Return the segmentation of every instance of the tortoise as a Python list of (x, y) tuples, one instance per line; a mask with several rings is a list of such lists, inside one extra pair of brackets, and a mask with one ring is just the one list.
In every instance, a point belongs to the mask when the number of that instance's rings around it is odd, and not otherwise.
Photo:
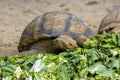
[(18, 49), (19, 52), (30, 51), (31, 51), (31, 53), (39, 52), (40, 53), (51, 53), (55, 52), (64, 51), (65, 49), (69, 49), (74, 50), (80, 43), (84, 42), (87, 38), (92, 36), (96, 34), (94, 32), (91, 28), (87, 27), (86, 23), (82, 20), (78, 18), (72, 14), (68, 13), (56, 12), (47, 12), (42, 15), (37, 17), (31, 22), (27, 25), (22, 34), (19, 42)]
[(120, 7), (115, 7), (117, 8), (113, 8), (102, 20), (100, 24), (99, 30), (98, 33), (100, 34), (104, 32), (104, 31), (109, 33), (114, 32), (120, 33)]

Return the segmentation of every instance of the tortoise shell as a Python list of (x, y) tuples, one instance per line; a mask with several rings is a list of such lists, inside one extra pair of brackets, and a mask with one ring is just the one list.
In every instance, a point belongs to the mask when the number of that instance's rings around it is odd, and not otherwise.
[(62, 34), (66, 34), (70, 35), (73, 39), (75, 39), (81, 36), (83, 36), (87, 38), (93, 35), (94, 35), (94, 33), (91, 29), (87, 27), (85, 22), (82, 20), (71, 14), (58, 12), (49, 12), (44, 14), (40, 16), (39, 16), (36, 18), (31, 22), (30, 22), (24, 30), (21, 36), (21, 37), (18, 47), (19, 52), (23, 51), (24, 49), (25, 51), (25, 47), (26, 47), (35, 42), (35, 41), (42, 40), (50, 38), (56, 39), (55, 38)]
[(116, 7), (118, 8), (115, 8), (108, 13), (102, 20), (100, 24), (99, 31), (98, 33), (103, 33), (103, 31), (110, 32), (116, 32), (120, 33), (120, 7)]

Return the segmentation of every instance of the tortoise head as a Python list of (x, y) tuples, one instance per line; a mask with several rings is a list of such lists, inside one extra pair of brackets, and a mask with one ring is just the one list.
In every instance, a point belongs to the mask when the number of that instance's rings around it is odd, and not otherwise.
[(78, 46), (75, 40), (73, 40), (71, 36), (64, 34), (65, 35), (61, 35), (53, 41), (55, 41), (55, 45), (56, 44), (62, 49), (69, 49), (73, 50), (78, 47)]

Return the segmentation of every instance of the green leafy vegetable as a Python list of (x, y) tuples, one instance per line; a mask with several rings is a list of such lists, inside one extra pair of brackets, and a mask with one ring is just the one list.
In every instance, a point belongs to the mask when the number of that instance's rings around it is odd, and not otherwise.
[(92, 37), (88, 39), (82, 44), (81, 44), (79, 48), (78, 48), (74, 51), (69, 51), (63, 52), (57, 55), (55, 54), (38, 54), (22, 56), (9, 56), (1, 57), (0, 60), (0, 80), (120, 80), (120, 35), (116, 33), (114, 33), (108, 34), (104, 32), (103, 35), (97, 35)]

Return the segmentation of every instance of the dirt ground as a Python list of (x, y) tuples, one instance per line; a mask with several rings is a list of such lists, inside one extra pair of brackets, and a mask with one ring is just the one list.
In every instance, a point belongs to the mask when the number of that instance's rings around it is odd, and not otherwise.
[(99, 25), (103, 17), (114, 7), (118, 6), (120, 2), (120, 0), (0, 0), (0, 54), (11, 54), (18, 53), (17, 49), (17, 45), (18, 45), (21, 34), (24, 29), (28, 23), (36, 17), (43, 14), (43, 13), (53, 11), (58, 11), (62, 12), (71, 13), (82, 19), (88, 23), (93, 30), (95, 30), (95, 32), (97, 32)]

